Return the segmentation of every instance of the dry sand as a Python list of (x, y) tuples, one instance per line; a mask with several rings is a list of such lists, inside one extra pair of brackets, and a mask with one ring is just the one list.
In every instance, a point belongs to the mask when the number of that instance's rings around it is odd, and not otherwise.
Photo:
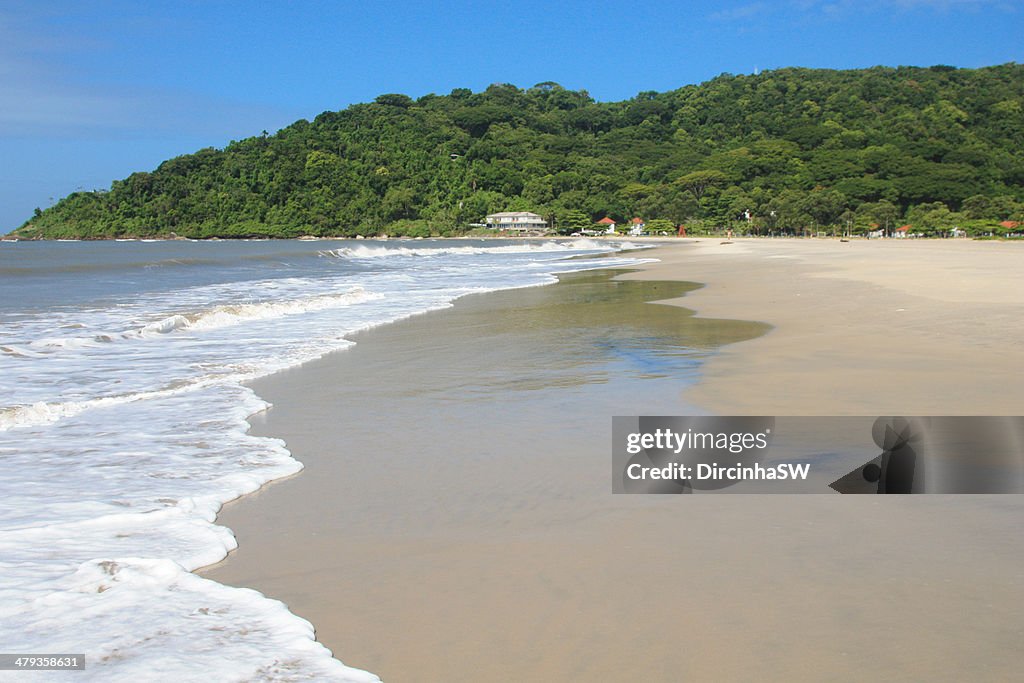
[[(611, 414), (683, 414), (696, 408), (723, 414), (1022, 414), (1024, 386), (1018, 379), (1024, 323), (1019, 281), (1024, 255), (1021, 245), (965, 242), (703, 241), (658, 249), (659, 262), (619, 280), (693, 280), (707, 285), (673, 300), (700, 314), (641, 303), (659, 290), (633, 290), (624, 307), (605, 300), (593, 281), (466, 298), (453, 308), (363, 334), (354, 348), (254, 385), (275, 407), (254, 421), (255, 432), (282, 437), (307, 470), (227, 507), (219, 519), (239, 536), (240, 550), (205, 574), (221, 582), (258, 588), (317, 625), (318, 638), (348, 664), (377, 672), (385, 681), (1010, 680), (1020, 676), (1024, 630), (1024, 543), (1018, 530), (1024, 509), (1019, 497), (727, 496), (611, 496), (609, 479)], [(675, 334), (730, 344), (717, 354), (634, 356), (629, 340), (656, 348)], [(774, 329), (725, 323), (704, 318), (764, 320)], [(704, 378), (684, 397), (696, 371)]]
[(768, 409), (775, 414), (974, 414), (1019, 415), (1024, 408), (1024, 382), (1011, 381), (1024, 360), (1024, 244), (957, 240), (857, 240), (845, 243), (834, 240), (734, 240), (733, 244), (703, 239), (691, 248), (659, 251), (662, 261), (626, 278), (688, 279), (708, 284), (679, 303), (698, 310), (699, 315), (768, 321), (777, 328), (765, 337), (731, 346), (704, 368), (704, 382), (689, 396), (694, 402), (720, 414), (756, 413)]

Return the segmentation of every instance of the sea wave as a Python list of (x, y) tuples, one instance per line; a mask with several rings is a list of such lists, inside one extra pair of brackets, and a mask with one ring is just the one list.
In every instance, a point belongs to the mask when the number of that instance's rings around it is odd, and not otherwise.
[[(36, 358), (56, 352), (91, 348), (121, 340), (158, 338), (175, 332), (189, 330), (212, 330), (251, 322), (307, 313), (348, 306), (380, 299), (383, 295), (365, 290), (362, 286), (355, 286), (343, 292), (309, 296), (287, 300), (275, 300), (251, 303), (225, 304), (194, 312), (175, 313), (131, 329), (118, 332), (99, 332), (86, 336), (67, 336), (39, 338), (20, 345), (8, 344), (0, 346), (0, 352), (11, 356), (25, 358)], [(81, 329), (80, 325), (66, 327), (70, 329)]]
[(261, 302), (218, 306), (208, 310), (192, 314), (175, 314), (128, 333), (130, 335), (144, 336), (160, 335), (183, 329), (207, 330), (225, 327), (255, 320), (260, 320), (324, 310), (337, 307), (346, 306), (382, 298), (381, 294), (366, 291), (361, 287), (355, 287), (345, 292), (312, 296), (294, 300)]
[(73, 417), (91, 409), (104, 408), (192, 391), (216, 383), (238, 379), (220, 375), (214, 375), (182, 381), (174, 381), (164, 388), (150, 391), (129, 392), (85, 400), (60, 402), (47, 402), (41, 401), (30, 404), (12, 405), (0, 407), (0, 432), (20, 427), (28, 427), (51, 424), (66, 418)]
[(497, 246), (446, 246), (398, 247), (379, 245), (359, 245), (331, 250), (320, 251), (319, 255), (325, 257), (351, 258), (355, 259), (410, 256), (431, 257), (450, 255), (517, 254), (580, 252), (613, 252), (637, 247), (637, 245), (593, 240), (579, 240), (565, 241), (547, 240), (549, 241), (521, 243)]

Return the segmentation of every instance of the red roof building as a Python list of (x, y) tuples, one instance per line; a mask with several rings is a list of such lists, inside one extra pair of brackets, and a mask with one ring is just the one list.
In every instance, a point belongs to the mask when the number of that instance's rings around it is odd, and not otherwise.
[(605, 225), (615, 225), (615, 221), (609, 217), (605, 217), (597, 221), (597, 223)]
[(1002, 221), (999, 225), (1007, 229), (1014, 229), (1020, 227), (1021, 223), (1017, 221)]
[(906, 233), (913, 227), (909, 224), (900, 227), (896, 229), (896, 232), (901, 232)]

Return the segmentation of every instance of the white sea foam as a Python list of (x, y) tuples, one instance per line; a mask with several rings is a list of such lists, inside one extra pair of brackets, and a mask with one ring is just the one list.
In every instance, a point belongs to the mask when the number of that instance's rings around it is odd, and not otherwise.
[[(226, 587), (189, 573), (195, 568), (221, 560), (236, 544), (230, 531), (213, 523), (221, 504), (302, 468), (279, 440), (250, 436), (246, 418), (268, 406), (241, 383), (349, 346), (349, 333), (450, 305), (457, 297), (473, 292), (538, 285), (553, 281), (555, 272), (628, 265), (637, 260), (611, 256), (596, 260), (561, 260), (566, 256), (607, 252), (609, 243), (549, 242), (499, 246), (418, 243), (416, 248), (358, 244), (338, 259), (319, 259), (312, 244), (306, 260), (276, 278), (211, 264), (214, 283), (183, 287), (163, 270), (150, 270), (145, 291), (128, 274), (117, 285), (122, 295), (67, 296), (58, 305), (25, 307), (6, 312), (0, 335), (0, 457), (5, 472), (0, 491), (0, 634), (7, 652), (85, 652), (86, 672), (17, 674), (17, 680), (276, 680), (373, 681), (376, 677), (343, 665), (314, 640), (312, 626), (255, 591)], [(171, 242), (144, 247), (172, 252), (182, 247)], [(397, 254), (411, 259), (379, 259)]]
[[(347, 292), (312, 296), (291, 300), (275, 300), (256, 303), (243, 303), (217, 306), (193, 313), (176, 313), (149, 323), (135, 329), (97, 333), (87, 337), (78, 336), (46, 337), (29, 341), (28, 348), (12, 346), (0, 346), (0, 351), (13, 355), (36, 357), (49, 352), (82, 349), (119, 340), (141, 337), (157, 337), (181, 330), (208, 330), (240, 324), (250, 321), (268, 319), (317, 311), (379, 299), (381, 295), (366, 291), (358, 285)], [(81, 323), (62, 326), (66, 329), (83, 329)]]
[(409, 256), (434, 257), (453, 255), (508, 254), (541, 254), (548, 253), (565, 255), (570, 252), (574, 255), (580, 252), (607, 253), (640, 247), (631, 244), (625, 247), (622, 243), (582, 239), (584, 240), (530, 242), (493, 246), (400, 247), (377, 245), (360, 245), (319, 252), (321, 256), (331, 256), (345, 258), (373, 258)]
[(195, 314), (185, 315), (177, 314), (143, 327), (136, 332), (143, 336), (154, 333), (161, 334), (188, 328), (209, 330), (239, 324), (245, 322), (318, 311), (340, 306), (345, 306), (381, 298), (382, 295), (366, 292), (361, 286), (344, 293), (313, 296), (291, 301), (272, 301), (219, 306)]

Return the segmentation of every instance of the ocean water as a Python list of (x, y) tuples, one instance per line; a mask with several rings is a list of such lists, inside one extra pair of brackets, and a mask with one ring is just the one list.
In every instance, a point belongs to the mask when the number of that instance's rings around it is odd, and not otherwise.
[(7, 653), (86, 653), (85, 672), (0, 673), (0, 680), (188, 680), (375, 681), (377, 676), (345, 666), (314, 639), (313, 627), (280, 603), (252, 590), (227, 587), (190, 572), (220, 560), (237, 545), (231, 531), (214, 523), (221, 504), (302, 469), (279, 440), (249, 436), (246, 418), (269, 407), (243, 383), (350, 346), (346, 334), (447, 306), (464, 294), (553, 283), (555, 274), (639, 263), (630, 243), (601, 241), (336, 241), (0, 243), (0, 531), (0, 641)]

